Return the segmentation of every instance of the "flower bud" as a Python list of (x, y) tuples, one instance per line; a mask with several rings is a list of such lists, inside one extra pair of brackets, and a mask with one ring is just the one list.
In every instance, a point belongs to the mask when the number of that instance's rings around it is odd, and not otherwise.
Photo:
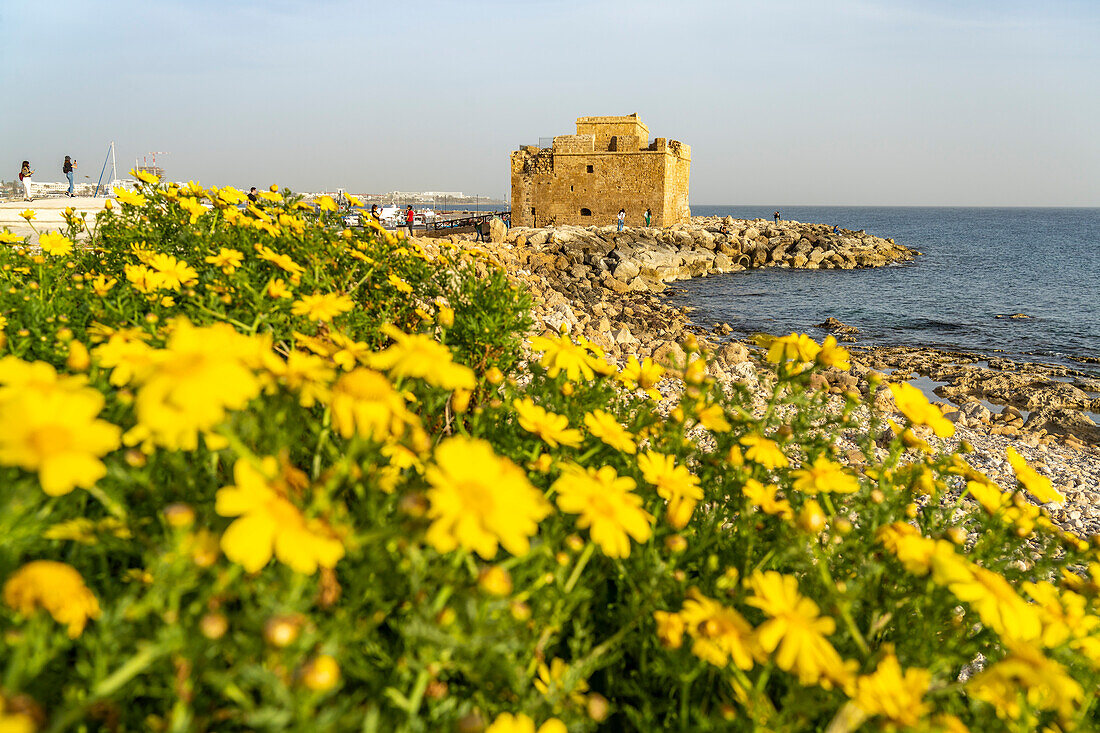
[(451, 401), (453, 410), (458, 414), (464, 414), (468, 409), (472, 392), (468, 389), (460, 388), (453, 391)]
[(804, 531), (813, 534), (819, 534), (824, 528), (826, 521), (825, 514), (816, 500), (810, 500), (804, 504), (799, 513), (797, 519), (798, 527)]
[(566, 382), (561, 385), (560, 389), (561, 395), (568, 397), (573, 395), (575, 391), (574, 385), (570, 382)]
[(480, 589), (485, 592), (491, 595), (503, 597), (511, 594), (513, 589), (513, 582), (510, 575), (507, 570), (499, 566), (493, 566), (482, 570), (479, 576), (478, 583)]
[(333, 689), (338, 683), (340, 679), (340, 669), (336, 659), (330, 655), (322, 654), (309, 661), (302, 671), (301, 680), (308, 689), (318, 692), (323, 692)]
[(504, 377), (502, 372), (499, 368), (494, 366), (487, 370), (484, 375), (487, 382), (492, 385), (498, 385), (502, 383)]
[(194, 523), (195, 517), (194, 509), (188, 505), (183, 503), (174, 503), (167, 506), (163, 512), (165, 519), (169, 526), (178, 529), (189, 527)]
[(686, 550), (688, 546), (686, 539), (682, 536), (677, 534), (678, 535), (671, 535), (665, 539), (665, 546), (668, 551), (675, 553), (680, 553)]
[(454, 311), (451, 307), (442, 306), (438, 308), (437, 316), (437, 320), (439, 324), (445, 328), (449, 328), (453, 326), (454, 320)]
[(66, 365), (72, 372), (83, 372), (87, 370), (90, 364), (90, 357), (87, 348), (79, 341), (73, 340), (69, 345), (69, 350)]
[(267, 643), (277, 648), (284, 648), (295, 642), (299, 635), (302, 622), (301, 617), (294, 615), (278, 615), (270, 618), (266, 621), (263, 631), (264, 638)]
[(608, 716), (610, 712), (610, 705), (608, 700), (603, 696), (598, 693), (593, 693), (587, 697), (586, 707), (589, 718), (598, 723), (603, 722)]
[(226, 616), (221, 613), (208, 613), (201, 618), (200, 623), (200, 630), (204, 637), (210, 640), (216, 640), (222, 638), (228, 629), (228, 621)]

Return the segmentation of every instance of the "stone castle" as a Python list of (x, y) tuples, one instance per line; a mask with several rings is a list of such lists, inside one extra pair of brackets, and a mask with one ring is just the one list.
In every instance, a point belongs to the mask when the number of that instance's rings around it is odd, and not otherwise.
[(575, 135), (554, 136), (552, 147), (526, 146), (511, 154), (511, 221), (513, 226), (604, 225), (615, 223), (620, 209), (625, 209), (627, 226), (643, 226), (645, 209), (651, 210), (651, 226), (665, 226), (690, 220), (688, 193), (691, 156), (689, 146), (678, 141), (656, 138), (650, 143), (648, 127), (635, 114), (628, 116), (581, 117), (577, 119)]

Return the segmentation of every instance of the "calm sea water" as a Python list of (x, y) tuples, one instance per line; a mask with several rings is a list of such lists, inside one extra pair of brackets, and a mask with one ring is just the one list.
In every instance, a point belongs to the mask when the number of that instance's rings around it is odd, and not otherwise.
[[(828, 224), (889, 238), (925, 253), (910, 264), (863, 270), (799, 270), (772, 268), (713, 276), (677, 283), (687, 290), (686, 302), (697, 309), (692, 315), (698, 323), (727, 322), (742, 334), (760, 331), (776, 334), (803, 331), (822, 338), (824, 333), (812, 327), (830, 315), (861, 330), (858, 339), (865, 344), (935, 346), (1051, 363), (1064, 363), (1099, 376), (1100, 367), (1068, 360), (1066, 356), (1100, 357), (1100, 209), (1041, 208), (779, 207), (784, 219)], [(737, 218), (770, 218), (775, 207), (729, 206), (692, 206), (693, 216), (731, 215)], [(1031, 319), (996, 319), (996, 315), (1026, 313)]]

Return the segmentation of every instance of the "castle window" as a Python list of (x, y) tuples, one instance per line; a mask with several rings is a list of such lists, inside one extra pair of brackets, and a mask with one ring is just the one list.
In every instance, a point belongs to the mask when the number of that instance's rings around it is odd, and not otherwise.
[(588, 165), (586, 171), (588, 173), (593, 173), (594, 171), (593, 167), (592, 165)]
[(574, 186), (571, 185), (570, 187), (570, 191), (573, 192), (574, 190)]
[(592, 213), (590, 209), (586, 208), (581, 208), (580, 213), (581, 216), (588, 217), (592, 216)]

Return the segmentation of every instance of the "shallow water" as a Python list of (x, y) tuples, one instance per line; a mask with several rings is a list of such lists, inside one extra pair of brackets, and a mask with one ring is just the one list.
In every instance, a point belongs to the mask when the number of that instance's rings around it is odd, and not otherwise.
[[(1100, 365), (1075, 362), (1071, 357), (1100, 357), (1100, 209), (825, 207), (780, 207), (784, 219), (828, 224), (889, 238), (925, 253), (910, 264), (863, 270), (800, 270), (773, 268), (706, 277), (679, 283), (688, 293), (676, 298), (697, 308), (692, 317), (700, 324), (727, 322), (739, 333), (765, 332), (779, 334), (800, 331), (823, 337), (813, 326), (831, 316), (859, 329), (858, 341), (875, 345), (922, 345), (990, 354), (994, 353), (1025, 360), (1062, 364), (1099, 376)], [(695, 216), (731, 215), (737, 218), (770, 217), (774, 207), (694, 206)], [(996, 318), (1017, 312), (1032, 316), (1026, 319)]]

